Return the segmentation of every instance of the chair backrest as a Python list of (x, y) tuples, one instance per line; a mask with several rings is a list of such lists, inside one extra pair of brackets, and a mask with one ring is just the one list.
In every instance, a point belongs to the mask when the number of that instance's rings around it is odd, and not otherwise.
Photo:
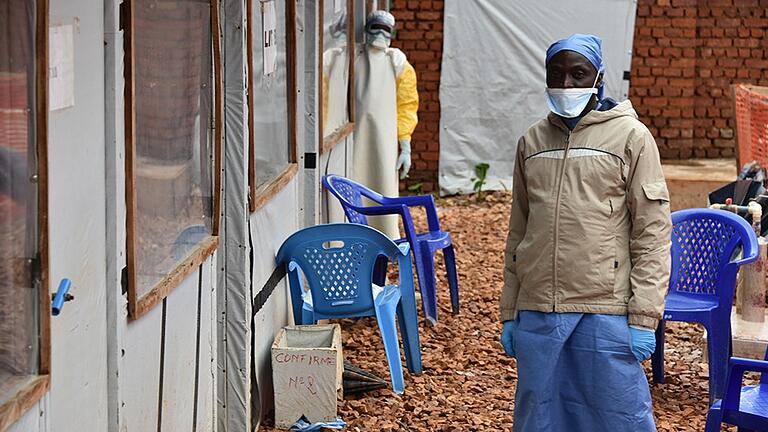
[(366, 187), (344, 177), (333, 175), (328, 175), (323, 177), (323, 182), (326, 187), (340, 202), (343, 208), (349, 222), (357, 224), (368, 225), (367, 217), (352, 209), (350, 206), (363, 207), (362, 196), (363, 198), (362, 190), (367, 190)]
[[(764, 373), (761, 373), (761, 377), (760, 382), (762, 384), (768, 384), (768, 373)], [(767, 347), (766, 352), (764, 357), (764, 361), (768, 362), (768, 349)]]
[(736, 255), (737, 247), (745, 248), (757, 239), (751, 227), (744, 219), (733, 213), (721, 210), (703, 209), (678, 210), (672, 214), (672, 265), (669, 289), (689, 294), (718, 296), (722, 299), (732, 299), (735, 282), (735, 267), (725, 271)]
[[(324, 315), (338, 315), (353, 314), (373, 309), (372, 279), (373, 269), (377, 258), (382, 255), (394, 260), (400, 249), (387, 237), (375, 229), (368, 226), (342, 223), (319, 225), (303, 229), (290, 236), (282, 245), (277, 256), (278, 264), (293, 264), (300, 268), (307, 280), (311, 292), (313, 308), (316, 313)], [(294, 298), (294, 303), (301, 300)]]

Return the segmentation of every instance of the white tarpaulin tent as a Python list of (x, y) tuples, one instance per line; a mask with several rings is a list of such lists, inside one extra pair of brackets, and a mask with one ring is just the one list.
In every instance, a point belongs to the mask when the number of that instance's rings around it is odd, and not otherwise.
[(484, 162), (490, 165), (485, 189), (511, 189), (515, 150), (518, 139), (528, 127), (546, 115), (544, 55), (549, 43), (576, 33), (591, 33), (603, 38), (606, 88), (605, 95), (620, 100), (626, 99), (629, 84), (625, 77), (630, 69), (636, 5), (634, 0), (588, 0), (576, 2), (571, 0), (447, 0), (445, 4), (444, 45), (440, 91), (441, 110), (439, 180), (441, 195), (472, 192), (476, 164)]

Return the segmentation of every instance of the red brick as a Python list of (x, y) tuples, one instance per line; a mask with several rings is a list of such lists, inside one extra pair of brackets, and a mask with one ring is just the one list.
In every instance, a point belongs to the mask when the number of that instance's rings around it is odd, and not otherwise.
[(680, 8), (668, 8), (665, 15), (669, 17), (681, 17), (685, 16), (686, 9)]
[(442, 19), (442, 13), (440, 12), (417, 12), (416, 15), (416, 19), (419, 20), (437, 20)]
[(670, 43), (671, 46), (676, 47), (683, 47), (681, 48), (689, 47), (693, 47), (697, 46), (697, 42), (696, 39), (680, 38), (682, 39), (672, 39)]
[(671, 128), (666, 128), (662, 130), (661, 131), (660, 136), (666, 138), (674, 138), (678, 137), (680, 133), (679, 129)]
[(671, 25), (677, 28), (695, 28), (698, 21), (694, 18), (675, 18), (671, 20)]
[(767, 60), (763, 58), (750, 58), (752, 59), (747, 59), (744, 61), (744, 65), (748, 68), (760, 69), (764, 70), (768, 68), (768, 60)]
[(669, 66), (670, 63), (670, 59), (666, 58), (662, 58), (650, 57), (652, 58), (646, 58), (644, 63), (648, 66), (655, 67), (664, 67)]
[(721, 28), (731, 28), (729, 27), (737, 28), (741, 26), (741, 19), (737, 18), (721, 18), (717, 20), (717, 26)]
[(408, 56), (410, 60), (417, 61), (427, 61), (431, 60), (435, 58), (435, 54), (433, 52), (427, 51), (416, 51), (414, 52), (408, 53)]

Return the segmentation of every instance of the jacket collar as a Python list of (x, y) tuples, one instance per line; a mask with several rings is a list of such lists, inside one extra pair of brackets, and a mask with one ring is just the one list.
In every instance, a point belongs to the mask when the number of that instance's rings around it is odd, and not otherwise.
[(603, 111), (592, 110), (583, 117), (572, 131), (568, 128), (559, 116), (551, 112), (547, 116), (549, 123), (567, 133), (575, 132), (579, 130), (587, 127), (593, 124), (601, 123), (619, 117), (626, 116), (630, 116), (636, 119), (638, 118), (637, 114), (633, 108), (631, 101), (628, 99), (621, 102), (613, 108), (609, 110)]

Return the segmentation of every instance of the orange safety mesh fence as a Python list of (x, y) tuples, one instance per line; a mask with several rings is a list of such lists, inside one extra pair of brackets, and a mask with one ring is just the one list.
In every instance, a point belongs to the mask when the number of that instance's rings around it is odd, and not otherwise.
[(756, 161), (763, 167), (768, 167), (768, 87), (761, 87), (743, 84), (734, 85), (734, 92), (738, 148), (738, 162), (740, 167), (752, 161)]

